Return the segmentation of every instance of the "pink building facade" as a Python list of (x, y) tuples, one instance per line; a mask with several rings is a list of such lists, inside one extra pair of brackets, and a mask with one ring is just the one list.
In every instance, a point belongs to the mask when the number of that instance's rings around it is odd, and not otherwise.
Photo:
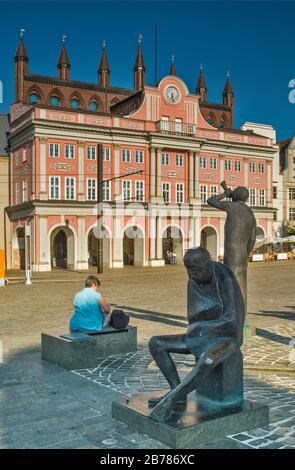
[[(103, 235), (104, 265), (111, 268), (122, 267), (127, 264), (146, 266), (162, 266), (169, 260), (168, 252), (175, 252), (177, 262), (181, 263), (183, 255), (189, 247), (202, 245), (207, 248), (215, 260), (223, 256), (225, 214), (209, 206), (206, 202), (208, 197), (221, 191), (220, 182), (225, 180), (230, 187), (245, 185), (250, 191), (249, 205), (253, 206), (260, 234), (267, 236), (272, 235), (273, 210), (272, 205), (272, 164), (277, 147), (271, 139), (253, 133), (222, 126), (214, 127), (201, 111), (200, 94), (190, 92), (184, 82), (174, 74), (165, 77), (155, 86), (142, 85), (140, 89), (121, 97), (106, 111), (49, 105), (47, 100), (29, 104), (20, 98), (11, 108), (10, 157), (10, 206), (8, 210), (12, 229), (11, 249), (12, 256), (10, 262), (12, 268), (24, 267), (24, 226), (31, 225), (31, 263), (33, 271), (48, 271), (55, 267), (82, 270), (96, 263), (96, 239), (98, 232)], [(103, 144), (103, 161), (104, 197), (102, 231), (97, 226), (97, 144)], [(29, 93), (38, 93), (36, 86)]]

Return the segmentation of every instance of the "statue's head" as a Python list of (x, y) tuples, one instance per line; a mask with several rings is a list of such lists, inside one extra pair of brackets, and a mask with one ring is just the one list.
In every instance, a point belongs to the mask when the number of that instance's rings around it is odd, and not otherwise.
[(241, 201), (246, 202), (249, 197), (249, 192), (247, 188), (242, 186), (236, 187), (233, 191), (231, 196), (233, 201)]
[(196, 248), (192, 248), (188, 249), (184, 256), (183, 260), (189, 277), (198, 283), (205, 283), (209, 282), (212, 276), (212, 262), (210, 254), (207, 250), (201, 247)]

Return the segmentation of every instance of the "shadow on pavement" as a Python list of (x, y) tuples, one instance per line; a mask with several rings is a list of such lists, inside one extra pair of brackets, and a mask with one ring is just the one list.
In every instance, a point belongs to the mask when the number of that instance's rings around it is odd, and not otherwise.
[[(157, 322), (183, 328), (187, 328), (188, 325), (185, 316), (180, 316), (147, 310), (143, 309), (135, 308), (128, 306), (124, 305), (112, 304), (112, 307), (120, 308), (126, 310), (129, 316), (133, 318), (140, 319), (148, 321)], [(176, 320), (182, 320), (181, 322)]]

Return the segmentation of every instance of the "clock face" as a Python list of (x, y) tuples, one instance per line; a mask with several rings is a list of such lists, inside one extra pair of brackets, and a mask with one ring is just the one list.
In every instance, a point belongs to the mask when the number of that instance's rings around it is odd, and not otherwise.
[(168, 86), (165, 91), (165, 96), (166, 98), (169, 102), (174, 104), (178, 102), (180, 98), (180, 93), (176, 87), (174, 86)]

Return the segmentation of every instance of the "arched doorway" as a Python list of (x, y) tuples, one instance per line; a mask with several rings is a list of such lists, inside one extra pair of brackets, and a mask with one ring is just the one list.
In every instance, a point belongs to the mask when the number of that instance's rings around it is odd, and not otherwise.
[(174, 264), (181, 264), (183, 259), (183, 238), (181, 230), (175, 226), (169, 226), (164, 230), (162, 238), (162, 252), (166, 264), (176, 263)]
[(14, 251), (14, 267), (17, 269), (25, 270), (25, 231), (24, 227), (18, 227), (16, 230), (16, 235)]
[(216, 261), (217, 259), (217, 234), (214, 228), (212, 227), (206, 227), (202, 229), (201, 234), (201, 247), (202, 247), (208, 250), (210, 254), (212, 259)]
[(75, 269), (74, 252), (74, 235), (71, 229), (67, 227), (58, 227), (51, 233), (51, 266), (64, 269)]
[[(94, 228), (89, 231), (88, 237), (88, 261), (89, 267), (93, 266), (97, 266), (97, 244), (96, 229)], [(110, 234), (106, 227), (102, 228), (103, 244), (103, 267), (111, 267), (111, 247)]]
[(123, 261), (125, 266), (144, 266), (144, 239), (142, 231), (138, 226), (131, 226), (124, 230), (123, 245)]
[(261, 227), (257, 226), (256, 229), (256, 239), (257, 241), (261, 241), (264, 240), (265, 236), (265, 232), (264, 231)]

